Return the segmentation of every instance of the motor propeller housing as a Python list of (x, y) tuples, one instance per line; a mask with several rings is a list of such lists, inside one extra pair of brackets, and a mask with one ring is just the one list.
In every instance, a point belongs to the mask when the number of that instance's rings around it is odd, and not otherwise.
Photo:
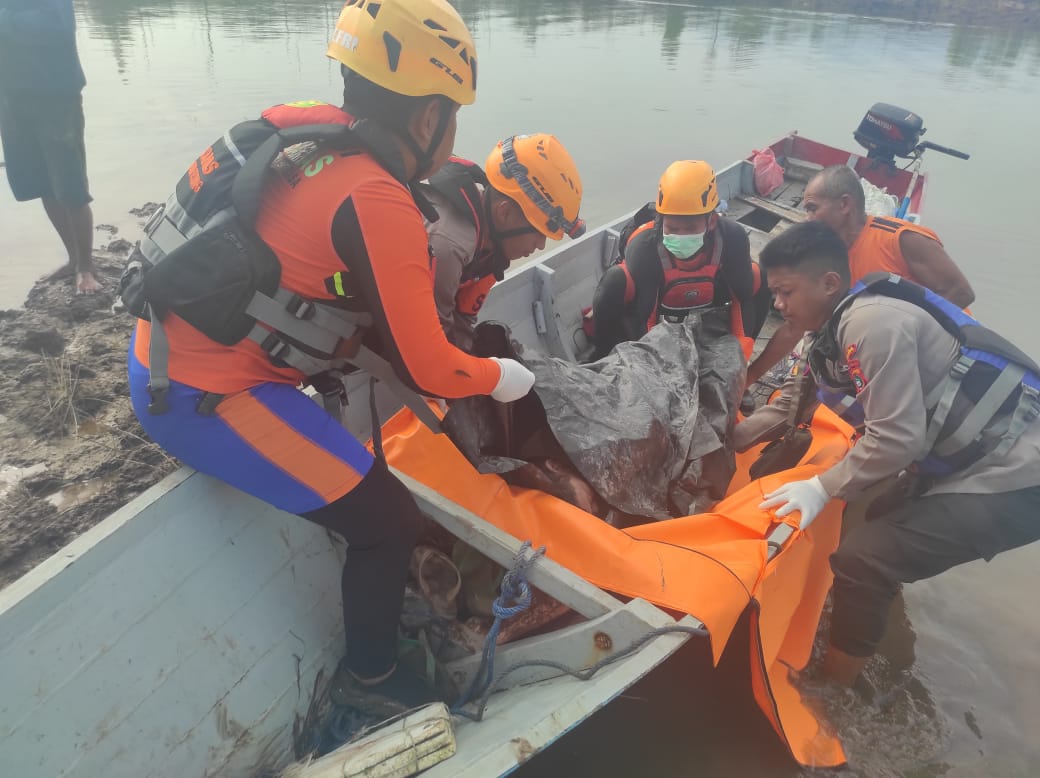
[(853, 134), (854, 139), (868, 151), (868, 158), (895, 166), (895, 157), (908, 158), (918, 158), (925, 150), (929, 149), (967, 160), (970, 156), (963, 152), (926, 141), (921, 142), (921, 137), (926, 131), (921, 117), (913, 112), (896, 106), (884, 103), (875, 103), (866, 113)]
[(895, 157), (909, 158), (915, 151), (925, 130), (922, 118), (911, 111), (885, 103), (876, 103), (866, 113), (853, 135), (856, 142), (868, 150), (868, 158), (890, 161)]

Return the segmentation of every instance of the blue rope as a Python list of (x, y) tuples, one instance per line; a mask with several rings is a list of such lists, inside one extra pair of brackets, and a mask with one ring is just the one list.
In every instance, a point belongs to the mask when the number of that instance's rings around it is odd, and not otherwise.
[(494, 662), (498, 638), (503, 621), (525, 611), (530, 606), (532, 597), (527, 578), (528, 571), (538, 558), (542, 557), (546, 551), (544, 545), (529, 555), (531, 548), (531, 541), (525, 541), (514, 557), (511, 568), (503, 578), (499, 595), (492, 604), (492, 612), (495, 620), (488, 632), (483, 646), (480, 665), (469, 688), (459, 699), (452, 708), (453, 713), (459, 712), (470, 701), (481, 697), (490, 687), (494, 679)]

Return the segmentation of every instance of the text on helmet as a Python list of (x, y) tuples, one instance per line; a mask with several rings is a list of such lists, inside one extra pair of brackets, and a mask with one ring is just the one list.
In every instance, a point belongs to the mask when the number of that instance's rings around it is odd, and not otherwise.
[(352, 52), (356, 52), (359, 42), (358, 37), (344, 30), (337, 29), (333, 36), (333, 43), (334, 43)]

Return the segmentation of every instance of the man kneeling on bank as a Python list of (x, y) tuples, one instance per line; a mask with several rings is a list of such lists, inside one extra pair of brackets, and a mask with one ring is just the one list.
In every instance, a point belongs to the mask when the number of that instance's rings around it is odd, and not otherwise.
[[(874, 504), (866, 522), (848, 531), (829, 560), (835, 575), (830, 640), (823, 672), (839, 683), (851, 685), (883, 637), (889, 607), (901, 584), (932, 577), (956, 565), (1030, 543), (1040, 538), (1040, 405), (1040, 368), (1026, 355), (934, 293), (891, 274), (874, 274), (850, 289), (847, 248), (838, 234), (820, 221), (796, 225), (767, 245), (760, 255), (778, 311), (799, 329), (813, 333), (808, 355), (810, 373), (821, 387), (857, 397), (865, 414), (864, 432), (845, 458), (817, 477), (787, 484), (766, 496), (761, 508), (775, 509), (778, 517), (797, 511), (804, 530), (830, 499), (853, 500), (867, 488), (898, 475), (901, 498), (892, 492)], [(778, 402), (762, 408), (735, 428), (734, 441), (739, 451), (779, 434), (784, 426), (795, 383), (789, 380)]]

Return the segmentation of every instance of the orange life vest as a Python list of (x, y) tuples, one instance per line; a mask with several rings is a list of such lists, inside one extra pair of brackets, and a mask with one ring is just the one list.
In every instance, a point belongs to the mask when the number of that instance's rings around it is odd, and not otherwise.
[(942, 245), (936, 233), (928, 228), (894, 217), (878, 217), (872, 216), (867, 218), (866, 224), (849, 249), (849, 258), (852, 284), (871, 273), (880, 271), (893, 273), (919, 284), (920, 280), (914, 277), (906, 262), (899, 245), (901, 235), (905, 232), (915, 232), (936, 241)]
[(455, 299), (455, 307), (461, 314), (469, 316), (477, 316), (487, 298), (488, 294), (498, 279), (491, 273), (479, 277), (466, 280), (461, 283)]

